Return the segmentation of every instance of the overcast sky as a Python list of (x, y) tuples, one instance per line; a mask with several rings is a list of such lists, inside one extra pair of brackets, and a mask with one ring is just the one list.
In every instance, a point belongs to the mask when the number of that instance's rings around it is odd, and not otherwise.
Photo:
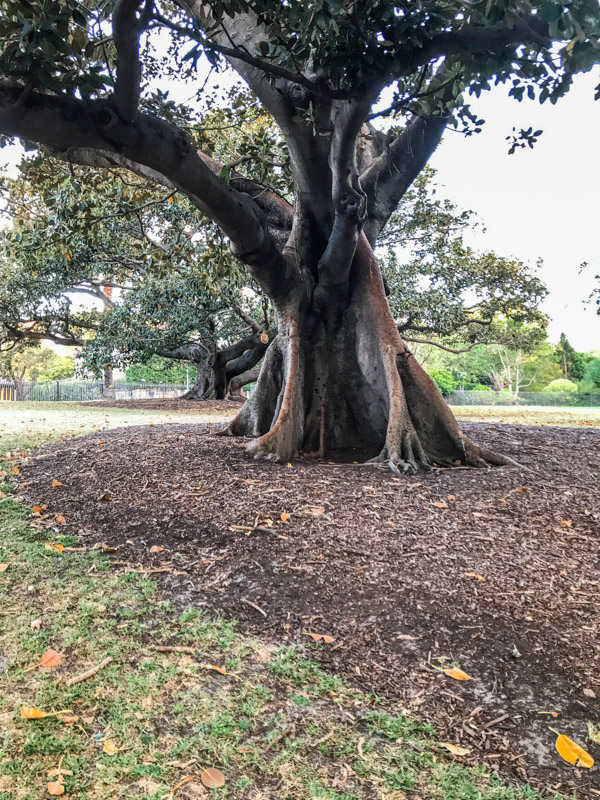
[[(469, 243), (481, 249), (493, 250), (500, 255), (516, 257), (534, 266), (540, 256), (544, 262), (539, 275), (551, 291), (542, 309), (550, 316), (549, 339), (555, 342), (563, 330), (576, 350), (600, 350), (600, 320), (595, 306), (583, 304), (596, 284), (594, 278), (600, 271), (600, 101), (594, 101), (594, 88), (600, 81), (600, 69), (591, 74), (579, 76), (571, 92), (555, 106), (528, 101), (519, 103), (507, 96), (505, 87), (499, 87), (472, 101), (474, 111), (486, 120), (482, 133), (468, 138), (449, 130), (431, 160), (447, 196), (460, 207), (476, 212), (487, 231), (476, 231), (468, 236)], [(519, 150), (509, 157), (506, 139), (514, 126), (518, 129), (531, 127), (545, 131), (533, 150)], [(20, 148), (7, 147), (0, 151), (0, 164), (15, 164), (20, 157)], [(189, 97), (189, 87), (173, 87), (172, 97)], [(580, 266), (585, 260), (590, 265), (580, 274)]]

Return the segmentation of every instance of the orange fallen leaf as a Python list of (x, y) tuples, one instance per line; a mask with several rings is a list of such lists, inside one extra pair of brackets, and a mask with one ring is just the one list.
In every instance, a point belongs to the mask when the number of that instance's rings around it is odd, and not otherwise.
[(19, 474), (19, 468), (15, 466), (14, 466), (12, 467), (11, 468), (11, 473), (15, 475)]
[(198, 776), (192, 775), (190, 775), (180, 781), (175, 785), (171, 791), (171, 796), (173, 795), (175, 791), (194, 780)]
[(119, 750), (118, 746), (109, 740), (105, 740), (103, 747), (103, 752), (108, 755), (115, 755)]
[(113, 552), (117, 550), (117, 548), (116, 547), (112, 547), (103, 542), (102, 542), (97, 545), (96, 546), (97, 549), (100, 549), (106, 552)]
[(64, 516), (60, 514), (58, 514), (55, 516), (55, 520), (57, 524), (65, 524), (66, 521)]
[(6, 494), (4, 492), (0, 491), (0, 499), (4, 499), (6, 496)]
[(5, 572), (7, 569), (9, 565), (8, 563), (1, 563), (0, 566), (0, 572)]
[(475, 572), (467, 572), (463, 574), (467, 577), (472, 577), (476, 579), (476, 580), (480, 582), (484, 582), (486, 580), (485, 576), (482, 575)]
[(57, 796), (62, 795), (65, 791), (65, 787), (60, 775), (58, 780), (53, 782), (49, 782), (47, 786), (47, 790), (50, 795)]
[(56, 543), (46, 542), (45, 545), (45, 549), (50, 550), (61, 553), (64, 549), (64, 545), (60, 543)]
[(30, 707), (22, 706), (20, 714), (21, 718), (26, 719), (40, 719), (44, 718), (48, 716), (47, 712), (39, 710), (34, 707)]
[(62, 482), (57, 480), (58, 479), (53, 479), (51, 486), (54, 487), (62, 486), (63, 484)]
[(561, 526), (571, 527), (572, 523), (572, 520), (568, 519), (570, 520), (561, 520)]
[(471, 680), (471, 677), (463, 671), (457, 668), (449, 668), (442, 670), (447, 676), (452, 678), (456, 680), (467, 681)]
[(411, 484), (411, 487), (414, 488), (420, 487), (424, 484), (416, 482), (418, 483), (415, 483)]
[(223, 675), (228, 674), (225, 667), (220, 667), (215, 665), (207, 664), (201, 664), (200, 666), (204, 669), (216, 671)]
[(442, 501), (437, 501), (432, 504), (437, 508), (442, 509), (448, 508), (448, 504)]
[(225, 776), (221, 771), (215, 768), (207, 768), (202, 771), (201, 778), (202, 784), (208, 788), (221, 788), (225, 783)]
[(52, 649), (49, 649), (42, 655), (39, 666), (44, 667), (54, 667), (59, 665), (62, 661), (62, 655)]
[(34, 505), (32, 508), (33, 513), (37, 515), (40, 515), (47, 506), (45, 505)]
[(448, 495), (448, 498), (446, 498), (450, 501), (455, 501), (456, 499), (457, 498), (453, 495)]
[(520, 493), (530, 493), (531, 491), (531, 489), (527, 487), (518, 487), (516, 491)]
[(155, 545), (151, 547), (149, 552), (152, 553), (159, 553), (164, 551), (164, 547), (156, 545)]
[(316, 642), (323, 641), (328, 644), (333, 643), (336, 638), (328, 635), (319, 634), (310, 632), (305, 632), (305, 634), (311, 637)]
[(288, 522), (290, 518), (290, 514), (288, 513), (283, 512), (280, 516), (280, 519), (282, 523), (288, 523)]
[(591, 768), (594, 764), (594, 760), (592, 756), (574, 741), (564, 734), (559, 734), (555, 743), (556, 750), (563, 759), (572, 765), (585, 768)]

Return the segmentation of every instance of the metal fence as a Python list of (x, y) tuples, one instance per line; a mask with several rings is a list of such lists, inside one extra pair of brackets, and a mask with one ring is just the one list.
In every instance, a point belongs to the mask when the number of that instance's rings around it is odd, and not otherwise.
[[(49, 381), (38, 383), (29, 391), (26, 401), (42, 401), (46, 402), (67, 401), (76, 402), (101, 400), (103, 383), (98, 381)], [(183, 394), (187, 390), (185, 385), (136, 383), (115, 382), (115, 400), (129, 400), (159, 398), (175, 398)]]
[(583, 394), (539, 392), (520, 392), (516, 398), (512, 392), (478, 391), (456, 391), (445, 397), (450, 406), (547, 406), (554, 407), (600, 407), (600, 394)]

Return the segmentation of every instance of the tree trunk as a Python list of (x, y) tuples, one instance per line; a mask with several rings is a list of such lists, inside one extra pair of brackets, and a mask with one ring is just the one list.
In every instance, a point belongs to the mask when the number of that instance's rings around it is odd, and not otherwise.
[(365, 236), (361, 234), (351, 268), (348, 293), (329, 294), (325, 304), (314, 291), (310, 299), (298, 292), (294, 299), (276, 305), (278, 332), (265, 357), (256, 390), (223, 433), (252, 437), (247, 449), (257, 456), (286, 462), (302, 451), (322, 456), (337, 451), (381, 462), (389, 462), (394, 471), (413, 472), (419, 467), (469, 465), (507, 464), (510, 460), (478, 447), (467, 440), (436, 386), (403, 343), (390, 311), (379, 267)]
[(104, 368), (103, 373), (102, 398), (107, 399), (114, 400), (116, 396), (114, 381), (113, 369), (109, 366)]
[(193, 385), (182, 395), (180, 399), (191, 400), (203, 400), (224, 399), (226, 392), (226, 382), (225, 365), (221, 365), (217, 359), (214, 363), (209, 363), (208, 359), (200, 362), (195, 361), (191, 362), (197, 370), (197, 378)]
[(227, 390), (226, 399), (231, 400), (246, 400), (245, 396), (243, 392), (243, 387), (258, 380), (260, 373), (260, 368), (255, 368), (242, 373), (232, 378), (229, 382)]

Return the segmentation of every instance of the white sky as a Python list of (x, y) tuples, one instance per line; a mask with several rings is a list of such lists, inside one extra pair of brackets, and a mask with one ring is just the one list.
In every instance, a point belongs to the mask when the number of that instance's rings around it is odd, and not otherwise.
[[(499, 87), (472, 101), (472, 109), (486, 121), (481, 134), (466, 137), (448, 130), (431, 161), (446, 195), (461, 208), (474, 210), (487, 231), (475, 231), (467, 237), (471, 245), (507, 256), (513, 256), (534, 266), (539, 256), (545, 261), (538, 275), (551, 291), (542, 308), (550, 316), (549, 339), (555, 343), (563, 330), (576, 349), (583, 351), (600, 350), (600, 319), (594, 306), (584, 304), (595, 285), (594, 276), (600, 273), (600, 101), (593, 102), (594, 88), (600, 81), (600, 69), (591, 74), (579, 76), (569, 94), (555, 106), (524, 100), (521, 104), (506, 96), (507, 88)], [(514, 126), (518, 129), (531, 127), (545, 130), (533, 150), (519, 150), (509, 157), (506, 139)], [(0, 149), (0, 166), (17, 164), (22, 151), (17, 146)], [(172, 97), (188, 98), (190, 89), (173, 86)], [(579, 274), (580, 263), (590, 263), (583, 274)]]

